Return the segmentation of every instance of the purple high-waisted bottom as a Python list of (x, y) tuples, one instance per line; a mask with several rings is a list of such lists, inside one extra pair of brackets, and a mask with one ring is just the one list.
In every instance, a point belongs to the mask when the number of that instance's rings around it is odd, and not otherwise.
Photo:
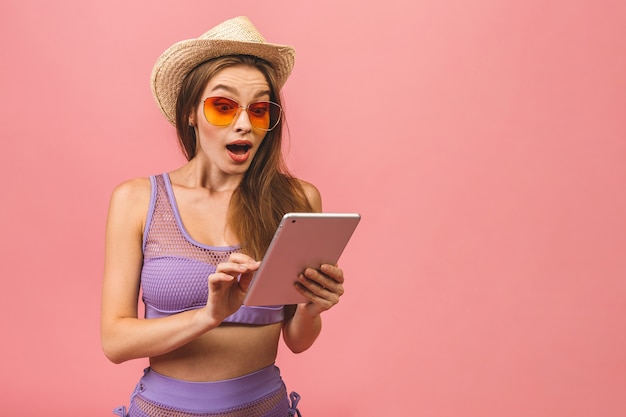
[(156, 373), (148, 367), (132, 395), (128, 414), (125, 407), (116, 408), (113, 413), (121, 417), (284, 417), (300, 415), (296, 408), (300, 397), (296, 393), (292, 393), (289, 399), (278, 368), (272, 365), (250, 374), (232, 379), (214, 382), (192, 382), (175, 379)]

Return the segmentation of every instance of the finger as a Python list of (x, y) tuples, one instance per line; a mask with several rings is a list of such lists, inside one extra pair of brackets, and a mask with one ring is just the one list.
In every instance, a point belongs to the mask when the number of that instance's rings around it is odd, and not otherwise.
[[(327, 287), (322, 283), (318, 280), (311, 279), (302, 274), (298, 277), (298, 282), (305, 291), (314, 296), (321, 298), (325, 300), (331, 300), (336, 296), (334, 288)], [(332, 284), (336, 286), (336, 283)]]
[(256, 262), (256, 260), (249, 256), (243, 253), (239, 252), (235, 252), (230, 255), (229, 258), (228, 262), (238, 263), (243, 264), (252, 263)]
[(307, 268), (301, 276), (300, 279), (303, 283), (311, 284), (306, 287), (313, 289), (317, 287), (324, 289), (331, 285), (331, 280), (323, 275), (318, 271), (312, 268)]
[(251, 282), (254, 275), (255, 274), (240, 274), (237, 280), (239, 287), (242, 291), (247, 292)]
[(343, 270), (337, 266), (328, 264), (324, 264), (320, 266), (320, 271), (331, 278), (335, 281), (339, 283), (343, 283), (344, 279)]
[(209, 289), (209, 293), (211, 294), (219, 291), (226, 286), (232, 286), (232, 284), (236, 279), (236, 277), (232, 275), (225, 273), (221, 273), (217, 272), (210, 275), (208, 279)]
[[(304, 275), (310, 280), (314, 282), (323, 288), (328, 288), (333, 289), (337, 288), (337, 286), (342, 284), (338, 280), (329, 275), (323, 273), (315, 269), (311, 268), (308, 268), (304, 271)], [(341, 281), (343, 281), (340, 276)]]
[(322, 297), (317, 293), (321, 290), (317, 289), (310, 288), (310, 282), (302, 281), (300, 277), (298, 279), (294, 284), (294, 286), (298, 292), (305, 296), (307, 300), (312, 301), (318, 300)]
[(224, 262), (217, 265), (216, 272), (237, 275), (244, 273), (247, 273), (255, 271), (259, 268), (260, 262), (254, 261), (241, 263), (237, 262)]
[(236, 275), (233, 275), (222, 272), (216, 272), (209, 275), (209, 282), (219, 283), (220, 282), (229, 282), (235, 279)]

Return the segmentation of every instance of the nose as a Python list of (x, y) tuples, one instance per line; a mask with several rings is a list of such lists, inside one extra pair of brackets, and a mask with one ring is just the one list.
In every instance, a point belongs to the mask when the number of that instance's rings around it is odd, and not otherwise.
[(248, 132), (252, 130), (252, 126), (246, 108), (240, 105), (238, 112), (235, 117), (234, 129), (238, 132)]

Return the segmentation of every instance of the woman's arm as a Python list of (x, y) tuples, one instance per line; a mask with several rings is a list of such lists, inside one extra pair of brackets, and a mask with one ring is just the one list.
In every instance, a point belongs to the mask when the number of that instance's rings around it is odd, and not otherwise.
[(238, 309), (245, 294), (234, 278), (242, 272), (246, 278), (259, 266), (244, 255), (236, 254), (226, 263), (220, 264), (216, 272), (208, 277), (210, 298), (205, 308), (188, 311), (158, 319), (139, 319), (137, 311), (140, 275), (143, 261), (142, 243), (146, 217), (150, 199), (150, 184), (148, 179), (137, 179), (122, 184), (114, 190), (109, 209), (106, 232), (105, 261), (101, 313), (101, 337), (104, 353), (114, 364), (137, 358), (161, 355), (184, 345), (219, 325), (223, 319)]
[[(283, 338), (287, 346), (295, 353), (303, 352), (313, 345), (320, 333), (322, 328), (321, 313), (331, 308), (339, 302), (339, 297), (344, 294), (343, 283), (343, 272), (339, 267), (331, 265), (322, 265), (319, 271), (309, 267), (298, 277), (298, 281), (295, 285), (297, 290), (310, 301), (298, 305), (294, 315), (286, 321), (283, 327)], [(322, 212), (321, 194), (312, 184), (301, 182), (307, 198), (316, 212)]]

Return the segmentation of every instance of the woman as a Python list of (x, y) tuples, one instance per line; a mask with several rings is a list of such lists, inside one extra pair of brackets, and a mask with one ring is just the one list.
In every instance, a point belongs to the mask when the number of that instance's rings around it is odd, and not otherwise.
[[(152, 91), (165, 117), (175, 126), (188, 163), (168, 174), (128, 181), (118, 186), (112, 194), (107, 225), (101, 330), (103, 350), (112, 363), (148, 356), (150, 364), (134, 391), (128, 411), (122, 406), (114, 412), (121, 416), (287, 416), (296, 413), (297, 394), (291, 394), (291, 403), (275, 363), (280, 335), (292, 352), (302, 352), (312, 345), (321, 331), (321, 313), (335, 305), (343, 292), (343, 271), (335, 265), (323, 265), (319, 270), (307, 269), (297, 279), (296, 287), (309, 301), (295, 306), (243, 307), (245, 293), (283, 213), (295, 211), (321, 211), (321, 197), (315, 186), (288, 175), (281, 154), (282, 112), (279, 93), (294, 66), (293, 48), (267, 43), (247, 18), (241, 17), (225, 21), (197, 39), (176, 43), (158, 59), (152, 74)], [(141, 287), (146, 319), (138, 319), (137, 303)]]

